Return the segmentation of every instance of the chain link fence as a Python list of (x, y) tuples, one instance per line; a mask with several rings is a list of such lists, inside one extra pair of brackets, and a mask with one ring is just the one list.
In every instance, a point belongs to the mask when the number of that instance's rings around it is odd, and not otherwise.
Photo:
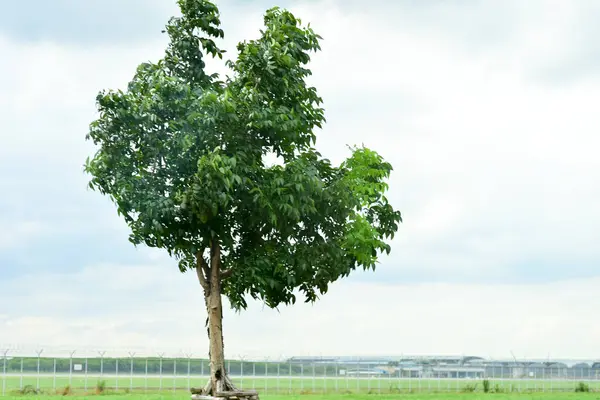
[[(449, 360), (427, 358), (369, 359), (363, 358), (327, 359), (319, 357), (281, 358), (275, 360), (238, 358), (225, 361), (228, 374), (237, 386), (244, 389), (254, 389), (266, 394), (319, 393), (376, 393), (485, 391), (504, 392), (562, 392), (578, 390), (600, 391), (600, 362), (551, 362), (501, 361), (461, 358)], [(90, 393), (101, 391), (141, 391), (145, 392), (174, 391), (188, 391), (192, 387), (202, 387), (208, 379), (210, 362), (191, 353), (170, 354), (133, 351), (70, 351), (52, 352), (41, 348), (34, 351), (0, 350), (2, 395), (27, 392), (63, 393), (69, 391)]]

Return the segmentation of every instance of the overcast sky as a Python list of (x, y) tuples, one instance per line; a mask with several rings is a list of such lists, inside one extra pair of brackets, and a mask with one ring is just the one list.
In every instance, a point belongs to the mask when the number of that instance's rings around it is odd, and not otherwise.
[[(225, 353), (231, 357), (323, 355), (472, 354), (489, 357), (537, 357), (600, 358), (600, 246), (600, 145), (598, 104), (600, 100), (600, 3), (596, 1), (418, 0), (387, 1), (315, 0), (280, 2), (228, 0), (219, 3), (226, 36), (224, 46), (233, 58), (236, 42), (258, 36), (264, 10), (276, 4), (287, 7), (324, 37), (322, 51), (312, 59), (313, 83), (324, 98), (328, 123), (318, 135), (317, 147), (336, 163), (348, 155), (346, 144), (364, 144), (381, 153), (394, 167), (389, 198), (402, 213), (405, 221), (376, 272), (360, 272), (336, 284), (320, 302), (272, 311), (254, 302), (244, 314), (225, 313)], [(95, 95), (102, 89), (124, 88), (139, 63), (161, 58), (166, 38), (160, 32), (168, 18), (177, 12), (174, 0), (34, 0), (0, 2), (0, 347), (104, 349), (207, 353), (202, 291), (193, 274), (179, 274), (175, 262), (159, 251), (133, 247), (127, 240), (128, 230), (107, 198), (87, 190), (83, 162), (94, 150), (84, 139), (95, 112)]]

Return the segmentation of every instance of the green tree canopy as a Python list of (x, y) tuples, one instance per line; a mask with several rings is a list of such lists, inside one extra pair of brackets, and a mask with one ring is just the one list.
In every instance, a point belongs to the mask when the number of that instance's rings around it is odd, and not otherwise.
[[(90, 187), (110, 197), (131, 229), (130, 242), (164, 249), (177, 260), (181, 271), (196, 270), (207, 295), (215, 279), (220, 281), (217, 291), (226, 295), (235, 309), (245, 309), (248, 297), (262, 300), (270, 307), (294, 303), (299, 290), (310, 302), (327, 291), (329, 284), (359, 268), (374, 269), (380, 252), (390, 253), (388, 241), (398, 229), (401, 217), (384, 196), (392, 166), (375, 152), (364, 147), (352, 147), (350, 157), (336, 167), (315, 149), (315, 130), (322, 127), (325, 121), (321, 97), (305, 82), (311, 72), (307, 67), (312, 52), (319, 50), (319, 36), (288, 11), (277, 8), (268, 9), (264, 17), (264, 29), (258, 39), (242, 42), (237, 47), (237, 59), (226, 62), (232, 76), (222, 77), (206, 72), (204, 59), (207, 55), (222, 58), (224, 53), (214, 41), (223, 37), (217, 6), (206, 0), (178, 0), (182, 16), (171, 18), (166, 27), (169, 43), (162, 60), (140, 64), (126, 90), (103, 91), (97, 97), (99, 116), (91, 125), (88, 137), (99, 147), (94, 156), (86, 161), (86, 170), (91, 176)], [(266, 163), (269, 155), (277, 156), (278, 163)]]

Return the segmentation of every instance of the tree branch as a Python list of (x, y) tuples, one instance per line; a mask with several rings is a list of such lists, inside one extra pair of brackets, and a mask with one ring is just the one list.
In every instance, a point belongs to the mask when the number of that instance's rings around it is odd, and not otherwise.
[(210, 286), (207, 279), (208, 273), (207, 271), (208, 267), (201, 253), (200, 252), (196, 254), (197, 263), (196, 264), (196, 270), (199, 281), (203, 289), (208, 293), (210, 290)]
[(198, 252), (196, 256), (200, 266), (201, 266), (204, 272), (208, 280), (210, 276), (210, 267), (204, 258), (202, 252)]
[(221, 275), (222, 279), (226, 279), (230, 277), (231, 277), (233, 272), (231, 268), (229, 268), (221, 272)]

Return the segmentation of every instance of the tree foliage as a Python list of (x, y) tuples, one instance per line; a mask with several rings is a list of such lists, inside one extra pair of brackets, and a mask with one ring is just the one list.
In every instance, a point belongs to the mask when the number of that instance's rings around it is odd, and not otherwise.
[[(227, 62), (232, 75), (224, 78), (206, 73), (204, 56), (224, 57), (215, 40), (223, 37), (217, 6), (206, 0), (178, 0), (182, 15), (170, 19), (165, 30), (170, 40), (163, 59), (139, 65), (126, 90), (103, 91), (96, 97), (99, 116), (91, 125), (88, 137), (99, 147), (94, 156), (86, 161), (86, 170), (91, 176), (90, 187), (110, 196), (131, 229), (130, 242), (165, 249), (178, 260), (182, 272), (196, 267), (196, 259), (215, 241), (220, 242), (224, 280), (223, 291), (235, 309), (245, 308), (247, 296), (263, 300), (269, 307), (296, 302), (294, 292), (301, 291), (309, 302), (327, 291), (329, 284), (359, 268), (374, 269), (379, 254), (391, 252), (388, 241), (398, 229), (401, 218), (384, 196), (392, 166), (367, 147), (351, 148), (351, 156), (337, 167), (315, 150), (316, 132), (325, 122), (322, 100), (314, 87), (307, 86), (309, 54), (320, 49), (318, 35), (289, 12), (278, 8), (269, 9), (264, 16), (264, 27), (258, 39), (240, 43), (237, 47), (237, 59)], [(272, 165), (264, 160), (272, 153), (282, 162)]]

